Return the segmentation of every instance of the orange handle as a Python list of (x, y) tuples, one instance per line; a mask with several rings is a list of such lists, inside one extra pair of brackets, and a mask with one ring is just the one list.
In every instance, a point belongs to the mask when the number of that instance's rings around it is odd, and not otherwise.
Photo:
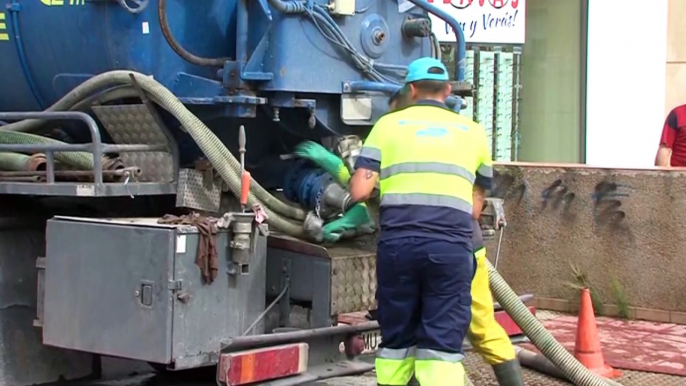
[(240, 199), (241, 205), (246, 206), (248, 202), (248, 198), (250, 189), (251, 179), (251, 175), (248, 171), (244, 171), (242, 176), (241, 191), (241, 195)]

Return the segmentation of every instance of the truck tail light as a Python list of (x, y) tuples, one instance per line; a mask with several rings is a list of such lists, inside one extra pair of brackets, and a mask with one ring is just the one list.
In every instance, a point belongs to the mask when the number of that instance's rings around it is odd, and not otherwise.
[(307, 371), (309, 346), (305, 343), (295, 343), (240, 352), (221, 354), (219, 363), (218, 376), (219, 383), (229, 386), (235, 386), (275, 379), (300, 374)]

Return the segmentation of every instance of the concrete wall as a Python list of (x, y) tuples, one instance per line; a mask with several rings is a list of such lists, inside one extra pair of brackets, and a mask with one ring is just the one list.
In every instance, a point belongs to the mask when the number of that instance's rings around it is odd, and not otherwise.
[[(559, 165), (510, 164), (498, 166), (494, 195), (505, 199), (509, 227), (505, 230), (498, 269), (514, 289), (519, 293), (532, 293), (538, 298), (568, 299), (575, 303), (576, 292), (564, 283), (573, 281), (570, 265), (575, 264), (589, 277), (592, 287), (596, 287), (604, 303), (615, 304), (611, 283), (613, 277), (619, 281), (630, 305), (634, 307), (670, 311), (686, 311), (686, 188), (686, 171), (628, 170), (592, 168), (581, 165)], [(492, 261), (496, 250), (492, 240), (487, 246)]]
[(680, 0), (669, 0), (669, 7), (667, 45), (666, 84), (665, 116), (673, 107), (686, 103), (686, 1)]

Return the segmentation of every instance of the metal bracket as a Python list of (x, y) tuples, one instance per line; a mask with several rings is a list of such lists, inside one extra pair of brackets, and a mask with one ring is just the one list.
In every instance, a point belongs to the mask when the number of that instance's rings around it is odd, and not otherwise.
[(45, 279), (46, 257), (37, 257), (35, 266), (37, 270), (37, 297), (36, 318), (33, 322), (33, 326), (41, 328), (43, 327), (44, 313), (44, 306), (45, 284)]
[(462, 97), (473, 97), (475, 94), (475, 88), (473, 84), (466, 82), (455, 81), (451, 82), (452, 94)]
[(21, 5), (20, 3), (8, 3), (10, 4), (6, 4), (6, 9), (10, 12), (19, 12), (22, 10)]
[(183, 289), (182, 280), (172, 280), (168, 282), (167, 289), (173, 292), (182, 290)]
[(290, 303), (290, 289), (291, 265), (291, 260), (283, 258), (282, 261), (282, 265), (280, 279), (280, 292), (286, 288), (284, 296), (281, 299), (279, 303), (279, 327), (289, 327), (290, 323), (291, 304)]

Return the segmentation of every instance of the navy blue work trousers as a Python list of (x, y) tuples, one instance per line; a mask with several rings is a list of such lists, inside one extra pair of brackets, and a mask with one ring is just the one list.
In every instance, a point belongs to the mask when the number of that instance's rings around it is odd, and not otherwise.
[(382, 347), (397, 349), (414, 347), (452, 353), (463, 354), (462, 344), (469, 327), (471, 318), (471, 284), (475, 267), (471, 244), (449, 242), (437, 239), (418, 237), (407, 237), (381, 241), (378, 246), (376, 271), (378, 288), (377, 293), (377, 314), (382, 336)]

